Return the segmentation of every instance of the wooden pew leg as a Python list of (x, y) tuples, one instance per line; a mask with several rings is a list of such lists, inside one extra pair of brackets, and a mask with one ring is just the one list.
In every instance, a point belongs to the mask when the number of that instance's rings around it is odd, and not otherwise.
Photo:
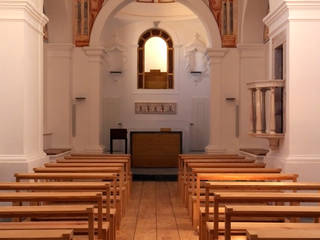
[(206, 225), (205, 214), (201, 212), (200, 213), (200, 219), (199, 223), (200, 221), (199, 228), (199, 240), (205, 240), (206, 234)]

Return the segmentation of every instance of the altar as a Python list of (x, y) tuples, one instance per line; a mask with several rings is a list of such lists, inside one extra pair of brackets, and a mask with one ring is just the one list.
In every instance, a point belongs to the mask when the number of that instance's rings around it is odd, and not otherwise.
[(178, 167), (178, 156), (182, 151), (182, 132), (180, 131), (140, 131), (131, 131), (130, 134), (130, 145), (132, 161), (132, 167), (139, 168), (145, 167), (148, 168), (174, 168)]

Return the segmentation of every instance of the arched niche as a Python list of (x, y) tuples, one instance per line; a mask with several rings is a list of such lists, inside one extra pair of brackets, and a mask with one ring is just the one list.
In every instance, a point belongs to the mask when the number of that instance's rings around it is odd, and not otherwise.
[(268, 0), (248, 0), (244, 2), (242, 17), (241, 36), (241, 43), (263, 43), (264, 41), (264, 36), (265, 26), (263, 22), (263, 18), (268, 14)]
[[(221, 43), (220, 32), (216, 21), (213, 15), (207, 5), (203, 1), (195, 0), (177, 0), (177, 2), (183, 4), (193, 11), (199, 18), (203, 25), (206, 30), (206, 37), (208, 40), (208, 48), (221, 48)], [(90, 46), (99, 46), (103, 45), (103, 39), (101, 39), (103, 35), (103, 31), (105, 30), (105, 25), (108, 21), (108, 19), (114, 15), (118, 11), (125, 6), (131, 2), (131, 0), (108, 0), (104, 5), (98, 15), (93, 26), (90, 41)]]
[[(137, 85), (138, 89), (174, 89), (174, 52), (173, 41), (170, 35), (165, 31), (161, 29), (157, 28), (149, 29), (142, 33), (138, 41), (138, 49), (137, 47), (138, 55), (137, 68), (138, 72), (137, 77)], [(167, 72), (146, 72), (145, 65), (145, 50), (146, 52), (145, 46), (148, 41), (154, 37), (158, 37), (164, 40), (167, 46)], [(160, 81), (152, 81), (156, 79)]]

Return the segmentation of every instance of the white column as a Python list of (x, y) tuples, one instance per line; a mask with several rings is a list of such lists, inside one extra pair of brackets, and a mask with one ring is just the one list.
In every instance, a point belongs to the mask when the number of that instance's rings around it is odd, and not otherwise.
[(255, 97), (256, 115), (256, 132), (257, 134), (261, 134), (262, 132), (262, 124), (263, 126), (262, 120), (263, 100), (262, 101), (263, 95), (261, 88), (256, 88)]
[(250, 96), (249, 103), (250, 101), (249, 110), (250, 116), (249, 129), (249, 133), (253, 133), (255, 132), (255, 128), (256, 124), (254, 121), (255, 121), (255, 116), (253, 115), (254, 113), (253, 108), (255, 103), (254, 98), (255, 94), (254, 89), (250, 89)]
[(271, 42), (279, 42), (279, 38), (284, 38), (284, 44), (286, 68), (284, 77), (286, 81), (285, 92), (286, 107), (285, 108), (285, 136), (283, 141), (281, 141), (279, 150), (272, 153), (269, 157), (268, 161), (273, 163), (274, 166), (279, 166), (283, 167), (284, 171), (298, 173), (300, 181), (319, 181), (320, 161), (320, 150), (319, 146), (320, 132), (319, 128), (320, 118), (320, 113), (319, 109), (320, 97), (319, 91), (320, 87), (320, 77), (319, 64), (320, 48), (319, 44), (320, 40), (320, 33), (315, 29), (320, 29), (320, 0), (303, 1), (293, 0), (285, 0), (278, 7), (265, 18), (265, 23), (269, 26), (270, 30)]
[(105, 51), (103, 47), (85, 47), (84, 50), (88, 57), (88, 64), (89, 77), (87, 80), (87, 99), (85, 104), (87, 104), (86, 112), (88, 119), (87, 123), (88, 133), (87, 140), (87, 145), (83, 151), (87, 152), (91, 152), (102, 153), (104, 149), (102, 145), (102, 140), (105, 134), (104, 132), (103, 134), (102, 121), (103, 114), (102, 109), (102, 97), (103, 83), (102, 85), (103, 77), (103, 62)]
[(270, 114), (269, 116), (270, 122), (269, 133), (274, 134), (276, 133), (276, 127), (275, 104), (275, 92), (276, 88), (275, 87), (271, 87), (269, 97)]
[(206, 52), (209, 59), (210, 57), (210, 79), (211, 83), (210, 104), (210, 127), (209, 132), (210, 130), (209, 144), (206, 148), (206, 152), (211, 153), (221, 153), (225, 151), (222, 140), (223, 129), (222, 124), (222, 103), (223, 105), (222, 96), (222, 63), (223, 59), (227, 52), (227, 49), (210, 49)]
[(43, 151), (43, 26), (47, 22), (47, 18), (43, 14), (43, 1), (39, 0), (10, 1), (6, 0), (0, 0), (0, 31), (2, 35), (0, 47), (0, 110), (1, 114), (0, 137), (0, 180), (13, 180), (13, 174), (16, 172), (22, 172), (31, 171), (33, 167), (41, 165), (47, 158)]

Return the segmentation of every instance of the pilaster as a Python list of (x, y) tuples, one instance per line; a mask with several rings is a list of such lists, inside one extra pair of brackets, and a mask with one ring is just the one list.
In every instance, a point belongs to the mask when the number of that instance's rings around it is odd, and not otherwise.
[(9, 181), (14, 179), (14, 173), (19, 171), (24, 172), (31, 171), (33, 167), (42, 165), (48, 159), (43, 151), (43, 26), (49, 20), (42, 14), (43, 1), (27, 0), (12, 1), (4, 0), (0, 0), (0, 32), (4, 33), (0, 47), (0, 102), (1, 116), (0, 139), (1, 144), (0, 149), (0, 157), (1, 181)]
[(85, 47), (83, 49), (88, 57), (88, 66), (89, 76), (87, 84), (87, 99), (85, 103), (86, 107), (81, 110), (86, 111), (88, 117), (87, 122), (87, 126), (89, 130), (87, 138), (87, 146), (85, 146), (85, 149), (81, 149), (81, 151), (90, 152), (102, 153), (104, 148), (102, 145), (104, 134), (102, 130), (103, 110), (102, 105), (103, 73), (104, 72), (103, 68), (105, 53), (105, 49), (102, 47)]
[(52, 148), (71, 148), (72, 132), (72, 94), (73, 62), (73, 53), (74, 45), (70, 43), (50, 43), (45, 45), (45, 84), (44, 88), (45, 96), (45, 119), (44, 123), (45, 127), (45, 132), (52, 133), (45, 138), (50, 138), (50, 145), (45, 147)]
[(206, 152), (211, 153), (220, 153), (225, 152), (226, 149), (224, 148), (222, 139), (223, 129), (221, 128), (222, 120), (221, 115), (222, 117), (222, 93), (221, 95), (222, 89), (222, 64), (224, 56), (227, 54), (228, 50), (226, 49), (208, 49), (206, 54), (209, 60), (211, 90), (210, 97), (210, 126), (209, 145), (205, 148)]
[(319, 78), (320, 80), (319, 66), (320, 46), (319, 48), (320, 34), (315, 30), (320, 28), (320, 0), (284, 0), (282, 4), (264, 19), (265, 23), (269, 26), (271, 39), (272, 43), (277, 41), (280, 35), (284, 39), (285, 47), (285, 77), (286, 82), (285, 91), (286, 91), (285, 98), (286, 103), (285, 112), (285, 139), (281, 142), (279, 150), (273, 152), (268, 156), (267, 160), (270, 166), (281, 166), (287, 172), (297, 172), (300, 176), (299, 180), (319, 180), (318, 173), (320, 169), (320, 149), (318, 144), (320, 136), (319, 126), (320, 118), (320, 113), (315, 103), (320, 103), (320, 95), (317, 93), (320, 88)]

